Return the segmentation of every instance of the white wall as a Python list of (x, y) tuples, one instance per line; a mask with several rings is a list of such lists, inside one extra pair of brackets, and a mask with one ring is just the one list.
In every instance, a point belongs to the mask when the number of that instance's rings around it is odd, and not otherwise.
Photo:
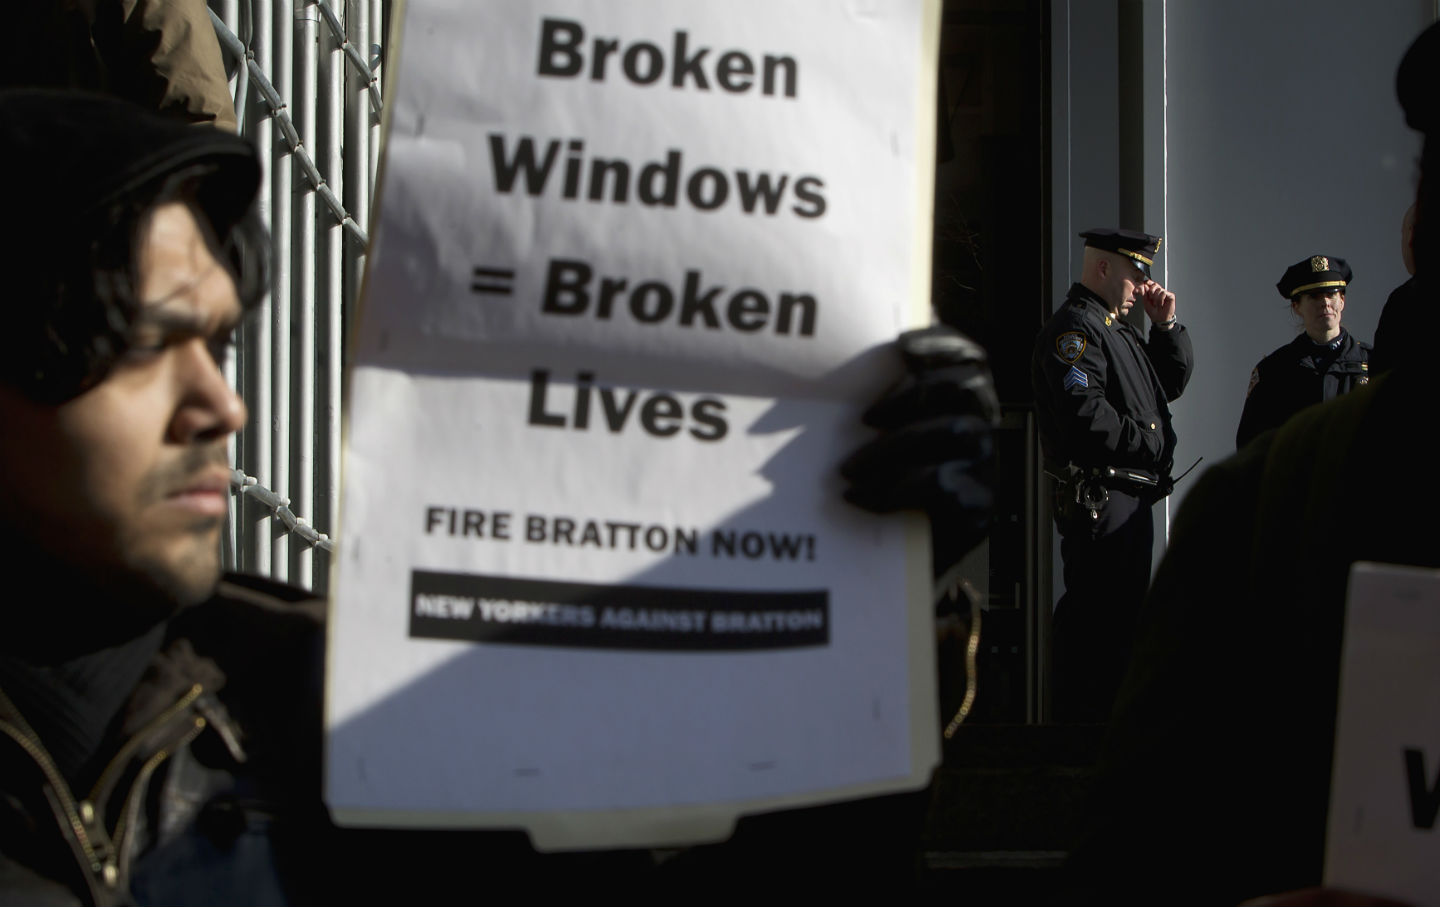
[[(1230, 454), (1250, 374), (1258, 359), (1295, 337), (1299, 324), (1273, 286), (1287, 266), (1317, 253), (1347, 258), (1355, 272), (1342, 323), (1361, 340), (1370, 341), (1387, 293), (1406, 278), (1399, 250), (1400, 219), (1413, 198), (1418, 137), (1406, 128), (1394, 92), (1394, 72), (1409, 42), (1433, 20), (1433, 0), (1387, 0), (1371, 4), (1342, 0), (1168, 0), (1165, 8), (1167, 116), (1166, 262), (1169, 284), (1180, 299), (1180, 317), (1192, 333), (1198, 362), (1191, 386), (1174, 408), (1180, 446), (1175, 460), (1181, 468), (1203, 454), (1207, 466)], [(1188, 481), (1176, 490), (1172, 509), (1194, 483)]]

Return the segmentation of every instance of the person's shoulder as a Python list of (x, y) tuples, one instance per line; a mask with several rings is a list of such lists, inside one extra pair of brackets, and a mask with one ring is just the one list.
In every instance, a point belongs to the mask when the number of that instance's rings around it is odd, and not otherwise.
[(318, 746), (325, 660), (325, 601), (309, 591), (261, 577), (227, 574), (207, 601), (184, 610), (171, 621), (169, 633), (175, 651), (184, 651), (185, 657), (211, 662), (225, 679), (219, 696), (252, 742), (246, 749), (263, 760), (290, 758), (282, 754), (304, 752), (305, 761), (315, 757), (313, 747)]
[[(1393, 289), (1387, 298), (1386, 304), (1387, 308), (1393, 301), (1402, 305), (1410, 303), (1420, 303), (1423, 298), (1416, 280), (1413, 276), (1408, 279)], [(1382, 318), (1384, 313), (1382, 310)]]
[(1042, 335), (1055, 336), (1069, 332), (1079, 331), (1095, 338), (1103, 334), (1107, 325), (1095, 306), (1074, 297), (1068, 297), (1046, 322)]
[(1041, 332), (1037, 335), (1032, 355), (1032, 366), (1044, 369), (1047, 362), (1051, 368), (1058, 367), (1064, 369), (1073, 368), (1082, 356), (1104, 356), (1104, 342), (1099, 329), (1088, 321), (1083, 307), (1067, 304), (1054, 314)]
[[(1360, 430), (1359, 426), (1369, 415), (1375, 395), (1380, 389), (1379, 382), (1373, 380), (1355, 391), (1327, 402), (1324, 406), (1307, 407), (1276, 428), (1260, 433), (1234, 454), (1207, 470), (1205, 476), (1229, 477), (1221, 481), (1239, 481), (1284, 484), (1302, 481), (1323, 457), (1317, 456), (1317, 451), (1346, 451), (1351, 447), (1344, 439), (1354, 437)], [(1223, 503), (1229, 498), (1210, 496)]]
[(1225, 505), (1242, 506), (1254, 500), (1250, 494), (1237, 494), (1237, 489), (1244, 488), (1250, 489), (1257, 485), (1270, 457), (1277, 430), (1271, 429), (1255, 435), (1235, 452), (1204, 469), (1195, 481), (1195, 485), (1186, 495), (1178, 508), (1176, 516), (1177, 530), (1182, 518), (1193, 520), (1196, 511), (1223, 509)]
[(1035, 337), (1032, 353), (1032, 361), (1037, 362), (1047, 358), (1055, 352), (1058, 338), (1075, 330), (1073, 313), (1068, 311), (1071, 307), (1067, 302), (1063, 304), (1045, 320)]
[(1323, 406), (1311, 406), (1302, 410), (1273, 432), (1266, 450), (1264, 470), (1266, 481), (1294, 483), (1309, 474), (1322, 475), (1321, 484), (1331, 481), (1328, 470), (1337, 466), (1336, 460), (1348, 455), (1352, 450), (1354, 439), (1362, 436), (1362, 426), (1370, 418), (1378, 395), (1389, 393), (1389, 382), (1373, 380), (1353, 391), (1326, 402)]
[(303, 613), (324, 618), (325, 601), (313, 592), (298, 586), (251, 574), (226, 572), (216, 587), (215, 599), (248, 604), (258, 608)]
[(1357, 559), (1431, 566), (1440, 565), (1440, 531), (1415, 515), (1431, 511), (1440, 501), (1440, 494), (1408, 470), (1395, 468), (1395, 452), (1423, 450), (1431, 443), (1428, 423), (1415, 415), (1431, 408), (1430, 384), (1422, 369), (1397, 367), (1338, 397), (1301, 411), (1273, 433), (1261, 470), (1257, 516), (1252, 525), (1256, 539), (1263, 539), (1268, 561), (1291, 563), (1288, 575), (1294, 578), (1313, 568), (1309, 583), (1324, 574), (1343, 589), (1345, 569)]
[(191, 639), (197, 647), (224, 658), (233, 652), (247, 653), (294, 648), (309, 650), (323, 640), (326, 606), (325, 600), (304, 589), (258, 576), (226, 573), (208, 600), (181, 612), (173, 621), (174, 633)]

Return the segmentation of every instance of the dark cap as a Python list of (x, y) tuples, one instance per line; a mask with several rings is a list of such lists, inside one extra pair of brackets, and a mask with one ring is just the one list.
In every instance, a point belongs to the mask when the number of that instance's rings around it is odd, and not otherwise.
[(1132, 259), (1146, 277), (1150, 276), (1154, 258), (1157, 254), (1163, 239), (1141, 232), (1121, 229), (1093, 228), (1078, 234), (1086, 240), (1086, 246), (1123, 255)]
[[(199, 179), (196, 201), (220, 233), (238, 220), (252, 204), (259, 186), (260, 164), (251, 143), (229, 132), (162, 116), (125, 100), (93, 94), (31, 89), (0, 91), (0, 169), (6, 218), (16, 229), (6, 231), (8, 240), (16, 230), (37, 240), (66, 241), (74, 224), (97, 210), (194, 164), (212, 171)], [(59, 232), (44, 238), (41, 229)]]
[(1399, 102), (1405, 114), (1406, 122), (1413, 129), (1428, 134), (1440, 121), (1440, 93), (1436, 92), (1437, 80), (1440, 80), (1440, 22), (1429, 27), (1417, 37), (1404, 55), (1397, 71), (1396, 89)]
[(40, 403), (59, 404), (101, 381), (124, 350), (136, 302), (135, 243), (145, 212), (163, 198), (190, 199), (212, 231), (246, 306), (262, 296), (266, 282), (263, 231), (249, 214), (260, 183), (258, 155), (247, 140), (208, 125), (192, 125), (116, 98), (75, 92), (27, 89), (0, 91), (0, 196), (5, 208), (0, 223), (0, 272), (5, 274), (6, 331), (0, 331), (0, 380)]
[(1316, 255), (1290, 266), (1276, 285), (1281, 295), (1292, 300), (1303, 293), (1336, 289), (1344, 291), (1352, 277), (1352, 271), (1345, 260), (1337, 257)]

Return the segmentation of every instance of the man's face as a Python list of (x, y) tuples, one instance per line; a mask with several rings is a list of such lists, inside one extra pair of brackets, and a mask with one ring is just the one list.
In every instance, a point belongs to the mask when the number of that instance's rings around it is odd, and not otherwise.
[(1314, 341), (1324, 342), (1335, 338), (1340, 333), (1341, 317), (1345, 302), (1344, 292), (1336, 288), (1301, 294), (1292, 303), (1292, 307), (1303, 318), (1305, 331)]
[(1122, 316), (1126, 315), (1139, 299), (1139, 291), (1149, 282), (1138, 266), (1126, 257), (1115, 255), (1110, 260), (1110, 291), (1107, 301), (1111, 306), (1113, 311), (1117, 311)]
[(8, 387), (0, 386), (0, 424), (6, 426), (0, 448), (0, 526), (88, 580), (121, 590), (160, 594), (167, 605), (182, 605), (202, 600), (212, 591), (219, 574), (219, 533), (224, 523), (230, 494), (226, 438), (243, 425), (247, 410), (221, 373), (220, 362), (241, 313), (234, 283), (186, 205), (176, 202), (158, 205), (141, 231), (138, 296), (142, 306), (131, 333), (131, 348), (102, 383), (60, 406), (39, 406)]

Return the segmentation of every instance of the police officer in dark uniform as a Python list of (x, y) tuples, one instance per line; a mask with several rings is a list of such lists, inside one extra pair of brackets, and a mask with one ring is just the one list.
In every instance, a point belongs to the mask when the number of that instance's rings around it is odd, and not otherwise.
[(1346, 290), (1353, 273), (1344, 259), (1316, 254), (1288, 268), (1276, 286), (1282, 296), (1289, 300), (1292, 310), (1303, 319), (1304, 330), (1295, 340), (1269, 354), (1253, 370), (1236, 438), (1237, 449), (1268, 429), (1278, 427), (1301, 409), (1333, 398), (1368, 382), (1370, 346), (1357, 341), (1341, 326)]
[[(1096, 229), (1080, 234), (1086, 241), (1082, 276), (1036, 338), (1031, 370), (1045, 470), (1055, 481), (1055, 517), (1062, 539), (1065, 591), (1055, 609), (1052, 639), (1052, 702), (1054, 719), (1064, 722), (1105, 722), (1129, 660), (1138, 611), (1149, 582), (1153, 539), (1151, 504), (1169, 493), (1176, 440), (1168, 404), (1182, 394), (1193, 368), (1193, 349), (1185, 327), (1177, 323), (1175, 295), (1149, 277), (1161, 238), (1130, 230)], [(1152, 323), (1147, 337), (1123, 319), (1138, 301)]]

